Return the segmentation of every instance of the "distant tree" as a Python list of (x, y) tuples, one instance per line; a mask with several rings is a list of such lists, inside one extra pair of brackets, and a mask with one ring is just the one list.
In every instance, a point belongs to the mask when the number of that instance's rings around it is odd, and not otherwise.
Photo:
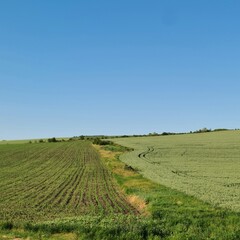
[(170, 134), (166, 132), (164, 132), (160, 135), (165, 136)]
[(150, 133), (147, 135), (152, 136), (156, 136), (160, 135), (156, 132), (152, 132), (154, 133)]
[(217, 128), (219, 129), (215, 129), (212, 131), (228, 131), (228, 129), (222, 128)]
[(39, 143), (43, 143), (44, 142), (42, 138), (41, 140), (40, 138)]
[(80, 138), (80, 140), (84, 140), (86, 138), (82, 135), (78, 138)]
[(49, 142), (57, 142), (56, 138), (54, 136), (53, 138), (49, 138), (48, 141)]
[(212, 130), (211, 129), (203, 128), (194, 132), (195, 133), (202, 133), (211, 132)]

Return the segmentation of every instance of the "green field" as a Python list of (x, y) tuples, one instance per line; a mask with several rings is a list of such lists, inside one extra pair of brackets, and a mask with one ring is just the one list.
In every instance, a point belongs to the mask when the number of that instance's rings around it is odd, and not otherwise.
[(196, 197), (217, 206), (231, 209), (240, 212), (240, 131), (224, 131), (218, 132), (167, 136), (128, 138), (113, 139), (116, 143), (136, 149), (132, 152), (122, 155), (120, 159), (137, 170), (146, 177), (158, 183)]
[(123, 194), (119, 192), (109, 172), (100, 159), (99, 153), (95, 150), (89, 142), (81, 141), (76, 142), (60, 143), (27, 144), (9, 145), (1, 145), (0, 150), (0, 221), (22, 222), (31, 221), (49, 220), (57, 218), (78, 216), (86, 214), (105, 214), (120, 213), (125, 214), (129, 213), (136, 214), (136, 210), (126, 201)]
[[(131, 152), (128, 148), (108, 142), (108, 145), (97, 146), (88, 141), (79, 140), (51, 143), (41, 143), (1, 144), (0, 149), (0, 239), (45, 239), (59, 240), (70, 239), (143, 240), (154, 240), (158, 239), (175, 240), (214, 240), (240, 240), (240, 212), (219, 208), (184, 193), (157, 183), (159, 169), (149, 169), (149, 165), (157, 166), (156, 162), (159, 156), (159, 150), (165, 142), (164, 150), (172, 146), (171, 161), (177, 157), (181, 147), (176, 150), (176, 142), (185, 146), (182, 150), (186, 151), (186, 145), (190, 148), (188, 151), (192, 158), (197, 156), (190, 149), (193, 144), (200, 146), (200, 142), (218, 145), (221, 141), (219, 136), (225, 135), (221, 149), (237, 146), (238, 132), (227, 132), (210, 135), (203, 134), (166, 137), (154, 137), (114, 139), (124, 145), (133, 147), (137, 150)], [(182, 164), (178, 163), (172, 171), (176, 171), (176, 166), (180, 169)], [(155, 156), (154, 163), (150, 164), (151, 156)], [(127, 165), (118, 159), (126, 159), (127, 155)], [(141, 141), (150, 143), (145, 146)], [(177, 177), (182, 175), (171, 172)], [(191, 179), (187, 182), (191, 187)], [(197, 157), (195, 164), (200, 161)], [(212, 151), (208, 146), (208, 152)], [(157, 145), (161, 141), (161, 146)]]
[(19, 144), (28, 143), (30, 141), (35, 141), (33, 140), (0, 140), (0, 145), (13, 144)]

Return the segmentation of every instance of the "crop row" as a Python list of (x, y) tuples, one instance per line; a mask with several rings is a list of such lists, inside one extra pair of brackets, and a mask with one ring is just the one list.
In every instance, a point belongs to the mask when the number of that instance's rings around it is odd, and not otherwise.
[(36, 144), (27, 144), (6, 146), (2, 145), (0, 149), (0, 174), (1, 178), (0, 187), (0, 221), (9, 220), (23, 220), (27, 221), (32, 220), (52, 219), (61, 217), (76, 216), (83, 214), (110, 213), (138, 213), (125, 199), (123, 195), (117, 188), (108, 170), (102, 162), (99, 155), (89, 142), (81, 142), (52, 143)]

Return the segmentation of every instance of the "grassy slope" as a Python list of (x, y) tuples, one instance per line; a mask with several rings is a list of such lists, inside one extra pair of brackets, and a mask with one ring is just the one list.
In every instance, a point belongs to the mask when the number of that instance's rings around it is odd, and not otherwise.
[[(141, 239), (195, 239), (208, 239), (229, 240), (240, 239), (240, 214), (216, 208), (195, 198), (152, 182), (141, 175), (125, 164), (118, 160), (119, 155), (124, 149), (114, 146), (98, 147), (98, 148), (106, 165), (111, 169), (116, 180), (127, 194), (129, 199), (142, 213), (142, 217), (131, 218), (124, 216), (119, 219), (101, 217), (88, 219), (84, 218), (64, 220), (32, 226), (28, 226), (25, 231), (15, 229), (15, 232), (6, 230), (0, 235), (5, 235), (9, 240), (13, 236), (25, 237), (30, 236), (30, 239), (39, 239), (39, 235), (43, 239)], [(53, 234), (57, 232), (70, 232), (74, 232), (70, 235), (66, 234)]]
[(13, 144), (19, 144), (28, 143), (30, 141), (34, 141), (32, 140), (0, 140), (0, 145)]
[[(236, 213), (219, 208), (215, 208), (209, 204), (180, 192), (153, 182), (145, 178), (140, 174), (119, 160), (115, 158), (109, 153), (102, 149), (101, 152), (107, 164), (112, 170), (118, 182), (129, 196), (130, 199), (137, 199), (133, 202), (144, 215), (149, 215), (151, 219), (155, 219), (161, 227), (166, 233), (165, 239), (221, 239), (225, 240), (230, 239), (240, 239), (240, 213)], [(115, 157), (119, 158), (119, 154), (117, 152)]]
[(219, 132), (196, 134), (191, 134), (171, 136), (113, 139), (118, 143), (125, 146), (130, 147), (135, 149), (135, 151), (122, 155), (120, 159), (141, 172), (145, 177), (164, 185), (197, 197), (203, 200), (219, 206), (228, 208), (236, 211), (240, 211), (240, 180), (239, 182), (240, 166), (239, 158), (240, 154), (240, 131), (225, 131)]
[[(23, 140), (0, 140), (0, 145), (13, 144), (23, 144), (31, 142), (34, 143), (39, 142), (40, 139), (25, 139)], [(58, 140), (64, 140), (66, 141), (70, 138), (63, 137), (61, 138), (55, 138)], [(48, 140), (48, 138), (41, 138), (41, 140), (43, 140), (45, 142), (49, 141)]]

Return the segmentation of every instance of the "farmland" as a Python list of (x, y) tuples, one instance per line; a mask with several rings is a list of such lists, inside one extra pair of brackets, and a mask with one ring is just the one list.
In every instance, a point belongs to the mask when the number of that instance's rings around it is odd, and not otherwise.
[(136, 149), (135, 151), (122, 155), (120, 159), (141, 173), (147, 178), (166, 186), (196, 197), (202, 200), (210, 203), (215, 206), (226, 208), (239, 212), (240, 208), (240, 131), (225, 131), (221, 132), (179, 135), (173, 136), (148, 137), (128, 138), (113, 139), (116, 143), (129, 147)]
[[(55, 143), (41, 143), (1, 144), (0, 150), (0, 239), (50, 239), (54, 240), (67, 239), (104, 239), (109, 240), (118, 239), (141, 240), (166, 239), (171, 240), (198, 239), (235, 240), (240, 238), (240, 213), (219, 208), (181, 192), (157, 183), (142, 176), (144, 172), (119, 160), (125, 156), (134, 153), (122, 146), (110, 143), (106, 145), (92, 145), (90, 141), (75, 140)], [(145, 148), (140, 151), (138, 159), (147, 158), (151, 149), (146, 152)], [(129, 141), (140, 141), (136, 137), (123, 140), (129, 145)], [(151, 141), (158, 138), (145, 138)], [(123, 139), (114, 139), (119, 141)]]
[(72, 217), (86, 214), (91, 215), (102, 213), (103, 214), (136, 214), (137, 212), (125, 199), (124, 195), (120, 193), (113, 180), (110, 173), (106, 168), (100, 159), (99, 153), (95, 150), (89, 142), (81, 141), (76, 142), (49, 143), (37, 144), (30, 144), (2, 145), (0, 149), (0, 221), (9, 221), (16, 222), (48, 220), (65, 217)]

